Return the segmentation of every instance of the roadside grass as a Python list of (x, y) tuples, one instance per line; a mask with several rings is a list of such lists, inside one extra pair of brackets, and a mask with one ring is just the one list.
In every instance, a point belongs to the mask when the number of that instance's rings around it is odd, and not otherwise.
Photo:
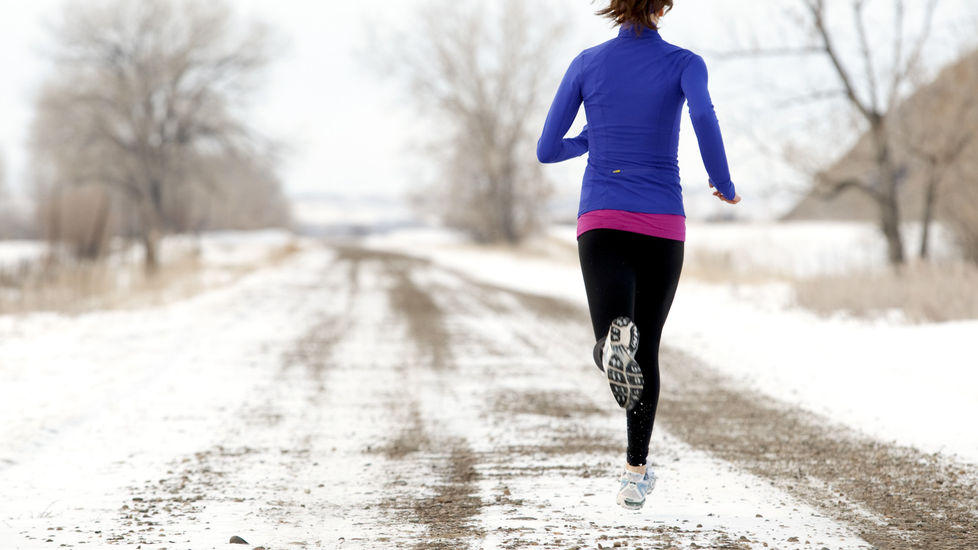
[(683, 270), (683, 277), (706, 283), (743, 285), (777, 283), (789, 284), (794, 289), (795, 303), (799, 306), (824, 316), (843, 314), (858, 318), (873, 319), (895, 315), (911, 323), (943, 322), (978, 319), (978, 266), (963, 261), (913, 262), (898, 270), (886, 268), (855, 271), (842, 274), (803, 277), (747, 264), (730, 252), (697, 251), (696, 255), (688, 255)]
[(759, 284), (785, 282), (791, 282), (795, 280), (794, 276), (761, 266), (746, 263), (733, 251), (699, 250), (686, 250), (682, 271), (682, 277), (694, 279), (700, 282), (719, 284)]
[(801, 306), (826, 316), (840, 311), (859, 318), (878, 318), (896, 310), (909, 322), (920, 323), (978, 319), (978, 266), (961, 262), (936, 264), (922, 263), (911, 264), (898, 271), (887, 269), (871, 272), (855, 273), (839, 276), (825, 276), (793, 281), (797, 303)]
[(198, 249), (188, 248), (171, 253), (153, 274), (147, 273), (142, 263), (115, 257), (100, 261), (82, 261), (51, 254), (0, 269), (0, 314), (9, 314), (48, 311), (70, 314), (77, 314), (95, 310), (136, 308), (163, 304), (193, 296), (207, 290), (229, 284), (258, 269), (275, 265), (287, 259), (300, 250), (300, 245), (294, 240), (270, 248), (261, 258), (247, 262), (209, 266), (201, 257)]

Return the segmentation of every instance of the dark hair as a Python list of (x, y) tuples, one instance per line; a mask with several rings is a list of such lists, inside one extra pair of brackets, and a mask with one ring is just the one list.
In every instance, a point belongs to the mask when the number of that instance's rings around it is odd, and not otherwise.
[(609, 6), (594, 13), (600, 16), (606, 16), (619, 25), (629, 24), (634, 27), (637, 34), (641, 34), (643, 27), (657, 29), (653, 16), (663, 9), (667, 12), (673, 8), (673, 0), (610, 0)]

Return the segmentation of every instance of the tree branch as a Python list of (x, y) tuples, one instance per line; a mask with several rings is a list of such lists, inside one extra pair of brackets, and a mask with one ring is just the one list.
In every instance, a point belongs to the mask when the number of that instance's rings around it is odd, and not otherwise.
[(877, 189), (861, 181), (854, 178), (848, 178), (840, 180), (828, 180), (822, 173), (818, 176), (823, 185), (816, 187), (815, 193), (821, 198), (825, 200), (831, 200), (835, 198), (843, 192), (849, 189), (856, 189), (868, 195), (876, 201), (880, 201), (883, 197)]
[(913, 49), (904, 66), (895, 65), (895, 74), (891, 87), (888, 107), (892, 108), (896, 102), (900, 87), (903, 83), (917, 68), (923, 54), (923, 51), (930, 37), (933, 27), (934, 13), (940, 0), (928, 0), (925, 10), (925, 15), (921, 33), (914, 45)]
[(875, 112), (879, 112), (879, 93), (876, 72), (866, 30), (864, 10), (866, 0), (853, 0), (853, 14), (864, 65), (865, 74), (870, 94), (870, 109)]
[(809, 8), (816, 30), (822, 40), (824, 53), (826, 54), (836, 71), (837, 75), (846, 91), (846, 96), (852, 104), (874, 127), (879, 121), (880, 116), (878, 112), (874, 111), (860, 99), (854, 86), (852, 78), (843, 64), (834, 44), (832, 37), (826, 25), (825, 18), (825, 7), (824, 0), (803, 0)]

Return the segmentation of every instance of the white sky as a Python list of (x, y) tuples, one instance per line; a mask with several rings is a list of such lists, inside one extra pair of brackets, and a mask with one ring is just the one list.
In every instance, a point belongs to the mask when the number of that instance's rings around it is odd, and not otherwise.
[[(286, 42), (283, 55), (274, 65), (254, 109), (258, 127), (292, 147), (281, 173), (289, 194), (317, 193), (397, 196), (418, 182), (417, 160), (411, 159), (404, 145), (418, 135), (414, 128), (419, 122), (410, 104), (390, 81), (379, 78), (355, 54), (367, 47), (365, 25), (401, 24), (407, 12), (423, 0), (404, 0), (379, 6), (374, 3), (331, 0), (233, 0), (238, 13), (268, 22)], [(787, 137), (811, 139), (812, 149), (827, 151), (851, 135), (829, 136), (811, 120), (839, 122), (820, 106), (800, 110), (763, 107), (786, 95), (782, 88), (819, 85), (812, 63), (740, 61), (720, 61), (712, 54), (730, 49), (730, 43), (751, 35), (774, 41), (789, 31), (770, 27), (771, 16), (790, 2), (774, 0), (740, 3), (718, 0), (678, 0), (676, 10), (666, 18), (662, 35), (669, 41), (703, 54), (711, 68), (711, 89), (723, 130), (734, 180), (741, 194), (771, 212), (791, 198), (782, 192), (785, 183), (801, 183), (800, 177), (782, 168), (776, 156), (759, 145), (754, 133), (776, 153)], [(61, 0), (0, 0), (0, 156), (6, 160), (7, 180), (15, 190), (26, 188), (27, 168), (26, 136), (31, 117), (33, 95), (49, 66), (42, 52), (50, 38), (43, 22), (56, 17)], [(614, 36), (617, 32), (592, 13), (601, 2), (559, 2), (571, 10), (575, 27), (560, 60), (546, 70), (554, 72), (554, 89), (562, 71), (578, 51)], [(689, 210), (712, 211), (714, 199), (699, 189), (707, 181), (687, 118), (683, 133), (680, 159)], [(577, 197), (583, 166), (582, 159), (549, 169), (564, 196)], [(968, 0), (945, 0), (945, 12), (950, 19), (967, 11)], [(945, 58), (952, 56), (947, 42), (938, 44)], [(538, 114), (540, 128), (546, 111)]]

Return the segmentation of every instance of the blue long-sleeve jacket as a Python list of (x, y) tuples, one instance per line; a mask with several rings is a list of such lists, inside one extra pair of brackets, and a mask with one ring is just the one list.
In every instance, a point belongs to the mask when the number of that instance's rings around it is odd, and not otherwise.
[[(597, 209), (613, 209), (637, 212), (684, 215), (678, 163), (679, 132), (683, 103), (687, 102), (703, 160), (712, 184), (728, 199), (735, 197), (735, 187), (731, 180), (719, 125), (708, 89), (707, 67), (700, 56), (664, 41), (656, 30), (645, 28), (639, 36), (629, 25), (623, 25), (616, 38), (583, 51), (571, 62), (558, 89), (537, 145), (537, 158), (544, 163), (557, 162), (589, 153), (583, 181), (578, 215)], [(579, 137), (564, 138), (583, 102), (588, 123)]]

